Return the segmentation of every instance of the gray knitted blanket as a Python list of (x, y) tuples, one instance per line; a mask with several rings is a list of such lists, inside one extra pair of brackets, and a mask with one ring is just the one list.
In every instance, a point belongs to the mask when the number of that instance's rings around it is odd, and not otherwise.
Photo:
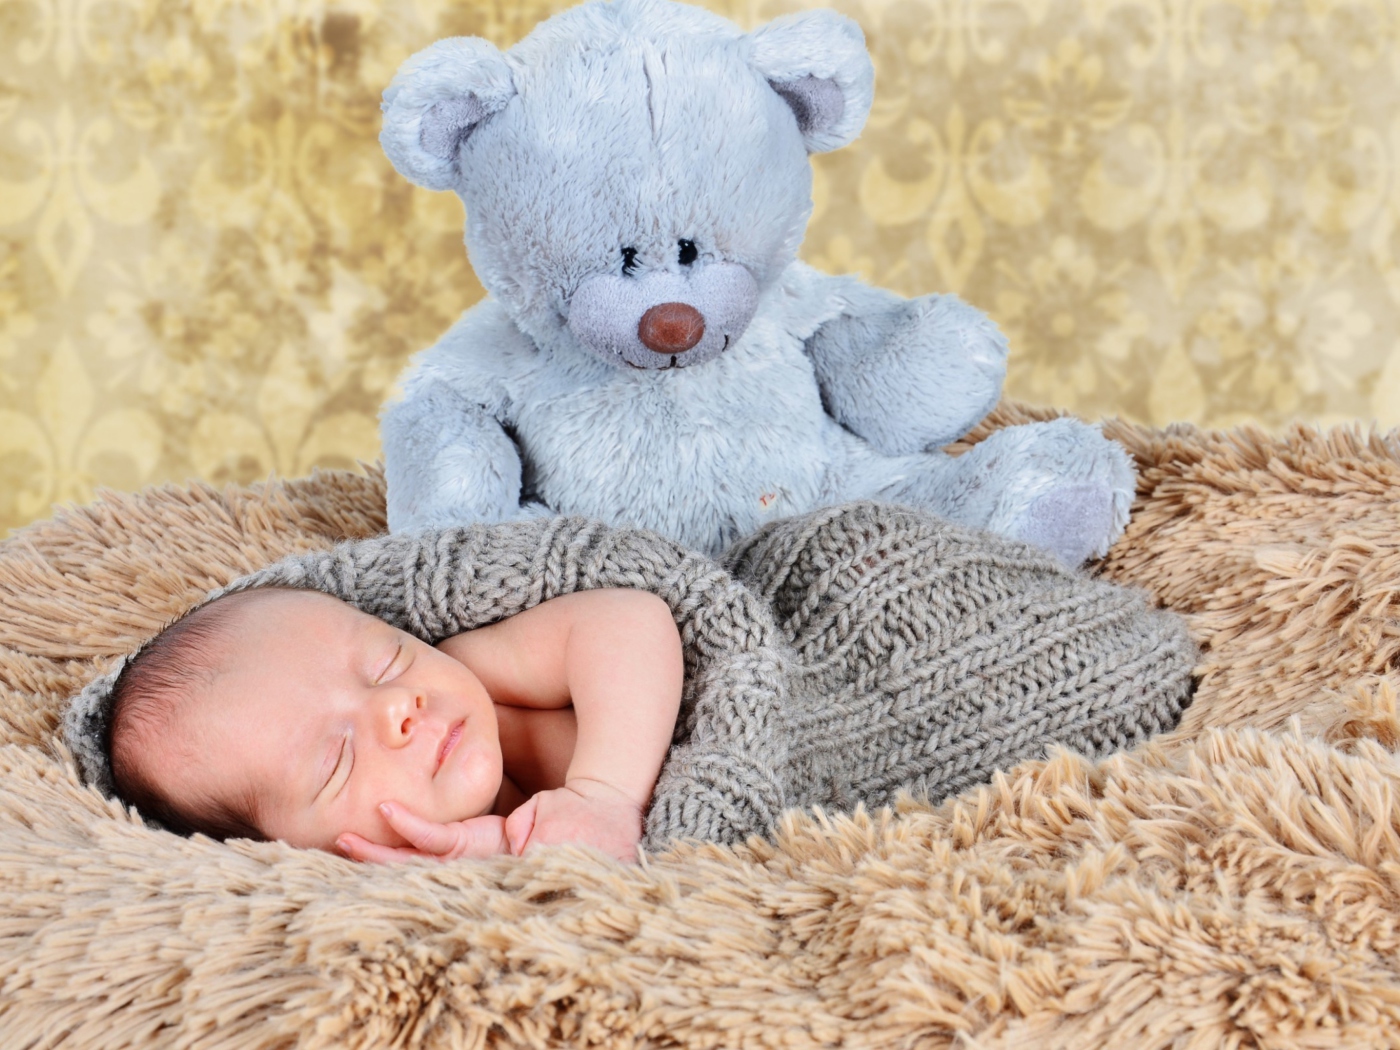
[[(840, 810), (885, 804), (903, 787), (939, 799), (1045, 750), (1054, 741), (1091, 756), (1132, 745), (1175, 724), (1190, 696), (1195, 650), (1179, 617), (1151, 607), (1140, 593), (1073, 573), (1035, 549), (899, 507), (861, 502), (775, 523), (726, 553), (721, 565), (652, 534), (568, 517), (380, 537), (285, 559), (218, 592), (273, 585), (320, 589), (433, 642), (579, 589), (622, 586), (652, 590), (670, 604), (685, 648), (685, 682), (679, 720), (648, 814), (644, 844), (655, 850), (677, 836), (728, 842), (770, 833), (784, 808), (817, 805)], [(108, 696), (120, 664), (75, 697), (66, 721), (67, 736), (85, 779), (111, 794), (105, 747)]]

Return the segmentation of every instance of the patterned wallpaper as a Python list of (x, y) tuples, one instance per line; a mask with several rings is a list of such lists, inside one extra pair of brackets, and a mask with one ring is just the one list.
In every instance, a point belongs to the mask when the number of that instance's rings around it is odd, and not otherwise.
[[(989, 312), (1012, 338), (1009, 394), (1098, 417), (1109, 413), (1155, 423), (1363, 419), (1400, 424), (1400, 0), (837, 0), (865, 29), (877, 66), (877, 100), (866, 132), (853, 147), (817, 158), (816, 206), (804, 257), (909, 294), (953, 290)], [(96, 486), (127, 488), (190, 477), (242, 481), (377, 458), (375, 411), (402, 366), (482, 294), (461, 249), (457, 198), (414, 189), (393, 172), (377, 146), (378, 96), (403, 57), (441, 35), (476, 34), (507, 47), (561, 4), (545, 1), (363, 0), (0, 0), (0, 530), (46, 514), (54, 501), (88, 500)], [(708, 6), (750, 27), (804, 3), (780, 0), (711, 0)]]

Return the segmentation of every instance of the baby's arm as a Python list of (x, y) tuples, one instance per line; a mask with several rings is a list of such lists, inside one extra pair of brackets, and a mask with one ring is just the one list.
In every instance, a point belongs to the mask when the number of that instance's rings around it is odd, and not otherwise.
[(683, 670), (680, 640), (668, 606), (659, 598), (645, 591), (612, 589), (579, 592), (557, 598), (493, 625), (445, 640), (439, 647), (471, 668), (498, 704), (539, 709), (573, 706), (578, 732), (563, 788), (538, 793), (508, 817), (507, 832), (513, 852), (521, 852), (527, 845), (566, 841), (585, 841), (624, 858), (634, 857), (643, 815), (670, 742), (679, 705)]

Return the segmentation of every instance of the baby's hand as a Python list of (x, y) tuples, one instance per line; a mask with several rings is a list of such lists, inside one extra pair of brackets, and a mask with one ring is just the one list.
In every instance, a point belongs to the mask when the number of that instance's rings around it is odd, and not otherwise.
[(390, 863), (425, 857), (446, 861), (463, 857), (482, 858), (511, 852), (506, 832), (506, 819), (499, 816), (488, 815), (450, 823), (435, 823), (419, 817), (396, 803), (386, 802), (381, 804), (380, 811), (393, 830), (410, 843), (412, 847), (391, 847), (372, 842), (356, 834), (347, 832), (337, 839), (337, 845), (348, 858), (358, 861)]
[(537, 793), (511, 813), (506, 822), (506, 833), (512, 853), (521, 854), (530, 846), (557, 843), (582, 843), (590, 845), (624, 861), (636, 863), (642, 825), (642, 810), (629, 796), (607, 784), (595, 780), (574, 779), (561, 788)]

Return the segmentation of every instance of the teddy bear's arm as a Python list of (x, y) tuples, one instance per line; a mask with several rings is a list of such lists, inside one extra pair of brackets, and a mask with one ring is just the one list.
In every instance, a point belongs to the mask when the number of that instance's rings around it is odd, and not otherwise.
[(400, 380), (403, 396), (386, 404), (381, 415), (381, 437), (385, 460), (390, 531), (521, 518), (540, 512), (537, 504), (521, 504), (522, 459), (508, 428), (515, 422), (512, 407), (523, 394), (539, 355), (534, 346), (515, 326), (499, 304), (489, 297), (468, 310), (437, 344), (416, 356)]
[(521, 461), (516, 445), (497, 420), (439, 380), (428, 380), (412, 387), (404, 399), (386, 406), (381, 419), (381, 436), (385, 458), (388, 526), (393, 533), (419, 528), (505, 520), (521, 517)]
[(827, 411), (839, 422), (886, 454), (905, 454), (940, 446), (963, 436), (997, 404), (1005, 375), (1007, 344), (990, 319), (955, 296), (931, 294), (908, 300), (884, 289), (871, 287), (850, 276), (834, 277), (811, 271), (812, 279), (826, 285), (823, 298), (839, 300), (840, 310), (807, 338), (805, 348), (812, 360)]

